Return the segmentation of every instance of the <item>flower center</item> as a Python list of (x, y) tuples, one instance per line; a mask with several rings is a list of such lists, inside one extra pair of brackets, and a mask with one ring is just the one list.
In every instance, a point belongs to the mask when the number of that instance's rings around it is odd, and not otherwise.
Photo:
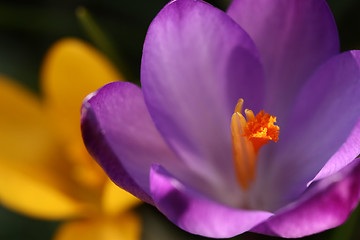
[(242, 189), (247, 190), (255, 177), (257, 157), (260, 148), (271, 141), (277, 142), (279, 133), (279, 126), (274, 125), (277, 118), (263, 111), (261, 111), (255, 116), (253, 112), (247, 109), (244, 111), (246, 118), (241, 114), (244, 100), (240, 98), (231, 119), (231, 125), (232, 143), (234, 164), (238, 182)]

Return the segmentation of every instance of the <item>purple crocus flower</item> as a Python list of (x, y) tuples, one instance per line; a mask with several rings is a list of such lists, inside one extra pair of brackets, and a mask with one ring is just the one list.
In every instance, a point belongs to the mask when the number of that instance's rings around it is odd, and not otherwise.
[(132, 83), (118, 82), (108, 84), (86, 98), (82, 111), (82, 130), (85, 143), (89, 151), (116, 184), (143, 200), (155, 206), (176, 225), (191, 233), (217, 238), (230, 237), (248, 231), (285, 237), (301, 237), (335, 227), (343, 223), (360, 199), (360, 160), (356, 159), (360, 149), (360, 51), (339, 52), (339, 42), (335, 23), (326, 0), (233, 0), (226, 14), (201, 0), (177, 0), (170, 3), (163, 8), (150, 25), (144, 45), (141, 72), (141, 89)]

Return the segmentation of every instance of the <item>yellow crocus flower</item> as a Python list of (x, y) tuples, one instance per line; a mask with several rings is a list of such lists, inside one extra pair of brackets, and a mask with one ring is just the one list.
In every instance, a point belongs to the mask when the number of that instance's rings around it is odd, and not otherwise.
[(122, 76), (108, 60), (98, 52), (83, 41), (71, 38), (66, 38), (58, 42), (51, 48), (46, 56), (42, 67), (40, 84), (42, 93), (40, 97), (6, 77), (0, 75), (0, 203), (13, 210), (26, 215), (39, 218), (57, 220), (67, 220), (56, 232), (54, 239), (58, 240), (77, 239), (110, 239), (139, 239), (141, 226), (138, 216), (129, 209), (139, 203), (140, 201), (114, 185), (90, 156), (83, 145), (80, 130), (80, 109), (83, 97), (109, 82), (123, 80)]

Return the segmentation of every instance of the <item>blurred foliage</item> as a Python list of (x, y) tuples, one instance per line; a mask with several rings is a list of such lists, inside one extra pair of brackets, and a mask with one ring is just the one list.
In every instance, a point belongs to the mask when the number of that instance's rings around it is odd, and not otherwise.
[[(119, 0), (108, 0), (104, 1), (96, 0), (0, 0), (0, 72), (12, 77), (40, 94), (38, 83), (39, 70), (46, 50), (57, 40), (66, 36), (78, 37), (92, 43), (98, 47), (99, 43), (85, 31), (75, 13), (80, 7), (84, 7), (105, 35), (107, 40), (115, 49), (115, 56), (122, 56), (119, 59), (104, 51), (121, 69), (125, 64), (134, 82), (139, 80), (142, 46), (148, 26), (157, 13), (168, 1), (164, 0), (135, 0), (131, 1)], [(0, 239), (13, 240), (50, 239), (58, 223), (27, 218), (0, 207)], [(327, 0), (333, 12), (339, 29), (342, 50), (360, 49), (360, 5), (360, 0)], [(150, 206), (144, 205), (137, 209), (143, 218), (144, 225), (143, 240), (182, 239), (208, 239), (185, 233), (164, 218), (157, 210)], [(318, 239), (360, 239), (360, 233), (357, 229), (359, 225), (359, 210), (357, 210), (345, 225), (333, 230), (306, 238), (311, 240)], [(246, 233), (235, 238), (240, 240), (261, 239), (279, 239), (250, 233)], [(224, 10), (225, 10), (230, 0), (217, 1), (207, 1)]]
[(148, 26), (157, 13), (168, 1), (164, 0), (151, 0), (153, 1), (139, 0), (130, 1), (116, 0), (101, 1), (91, 0), (76, 1), (70, 0), (59, 1), (53, 0), (35, 0), (31, 1), (21, 0), (15, 1), (7, 0), (9, 1), (0, 0), (0, 72), (4, 73), (26, 84), (37, 91), (37, 84), (39, 68), (43, 57), (47, 49), (58, 39), (65, 36), (72, 36), (81, 38), (88, 41), (92, 40), (80, 25), (75, 13), (78, 7), (85, 7), (91, 14), (99, 26), (108, 36), (118, 52), (116, 54), (122, 56), (126, 61), (135, 79), (139, 78), (140, 61), (143, 41), (145, 37)]
[(7, 240), (26, 240), (24, 239), (35, 240), (50, 239), (58, 225), (58, 223), (49, 221), (33, 219), (27, 218), (12, 212), (0, 206), (0, 239)]

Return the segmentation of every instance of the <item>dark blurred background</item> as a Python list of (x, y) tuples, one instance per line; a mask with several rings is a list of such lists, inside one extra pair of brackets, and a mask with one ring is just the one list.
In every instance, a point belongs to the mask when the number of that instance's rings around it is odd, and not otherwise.
[[(157, 13), (168, 1), (164, 0), (135, 0), (131, 1), (119, 0), (85, 0), (81, 1), (71, 0), (58, 1), (54, 0), (0, 0), (0, 72), (13, 78), (39, 94), (38, 81), (40, 67), (46, 50), (58, 39), (68, 36), (77, 37), (91, 43), (96, 47), (96, 43), (83, 28), (76, 14), (80, 7), (84, 7), (90, 14), (116, 48), (116, 55), (121, 56), (122, 62), (116, 60), (113, 56), (109, 56), (119, 68), (126, 68), (133, 82), (139, 81), (139, 75), (142, 46), (148, 26)], [(0, 240), (35, 240), (50, 239), (59, 222), (47, 221), (27, 218), (0, 207)], [(342, 50), (360, 49), (360, 0), (327, 0), (334, 14), (339, 30)], [(136, 210), (142, 215), (144, 225), (143, 240), (182, 239), (207, 239), (194, 236), (183, 232), (169, 222), (151, 206), (143, 205)], [(360, 239), (359, 220), (357, 210), (347, 223), (341, 227), (305, 239)], [(278, 239), (249, 233), (237, 237), (234, 239)], [(229, 0), (221, 1), (207, 1), (224, 10), (229, 5)]]

